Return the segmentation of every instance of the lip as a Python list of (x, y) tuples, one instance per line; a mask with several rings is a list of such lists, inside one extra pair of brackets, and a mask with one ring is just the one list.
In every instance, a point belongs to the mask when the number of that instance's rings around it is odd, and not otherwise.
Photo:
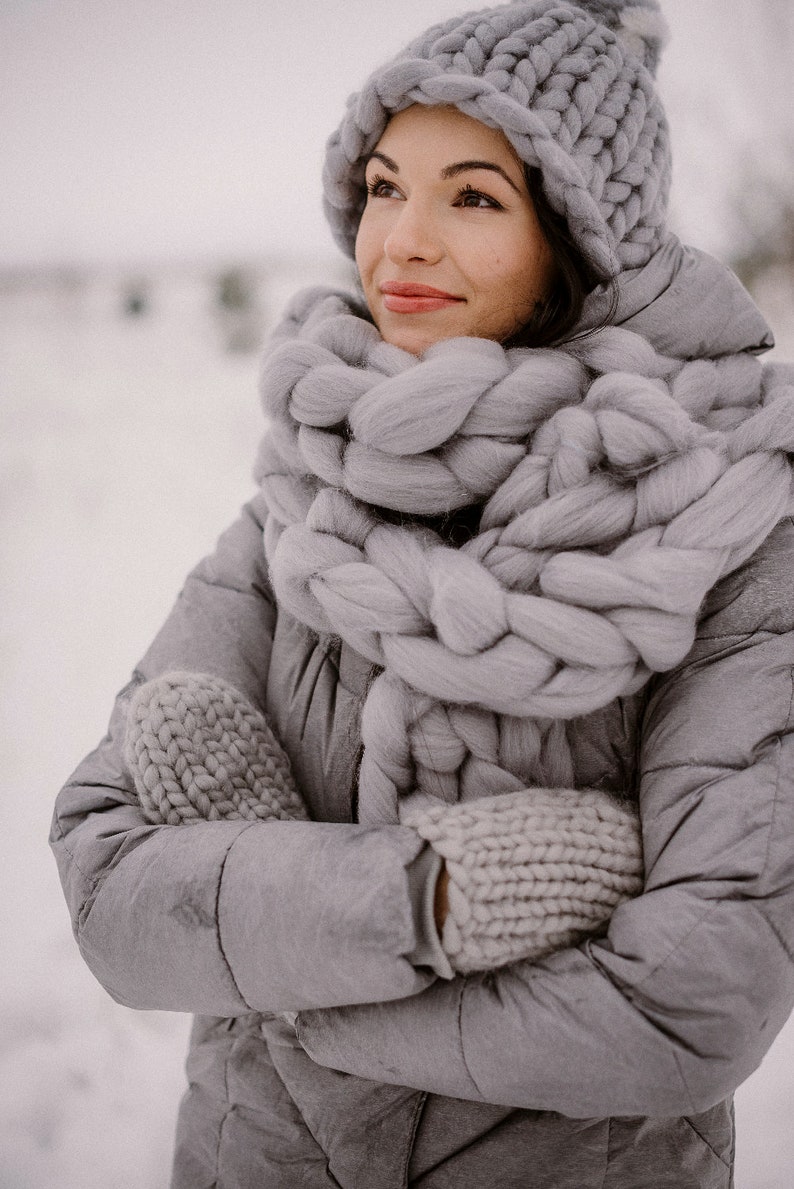
[(379, 289), (383, 297), (383, 306), (391, 312), (408, 314), (433, 311), (463, 302), (465, 299), (433, 287), (417, 283), (389, 281), (380, 283)]
[(408, 297), (421, 297), (436, 298), (456, 301), (461, 299), (450, 293), (425, 285), (409, 282), (395, 282), (382, 282), (379, 287), (381, 292), (385, 295), (390, 295)]

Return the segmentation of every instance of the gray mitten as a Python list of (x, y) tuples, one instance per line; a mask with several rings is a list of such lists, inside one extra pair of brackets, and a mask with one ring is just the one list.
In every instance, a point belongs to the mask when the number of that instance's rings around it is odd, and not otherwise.
[(220, 678), (189, 672), (169, 672), (138, 687), (130, 703), (125, 748), (125, 755), (145, 817), (153, 823), (187, 824), (205, 820), (307, 820), (308, 815), (291, 773), (289, 760), (262, 714), (232, 685)]
[(440, 940), (454, 970), (463, 973), (495, 968), (521, 959), (536, 959), (603, 930), (616, 905), (640, 893), (643, 881), (641, 837), (636, 810), (599, 791), (530, 789), (458, 804), (406, 808), (401, 824), (410, 825), (444, 858), (448, 875), (448, 911)]

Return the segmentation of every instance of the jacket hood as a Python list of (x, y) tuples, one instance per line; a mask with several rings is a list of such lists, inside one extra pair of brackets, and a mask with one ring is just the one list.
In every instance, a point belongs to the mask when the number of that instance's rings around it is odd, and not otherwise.
[[(606, 322), (630, 330), (646, 338), (659, 353), (683, 359), (712, 358), (738, 352), (762, 353), (774, 347), (774, 337), (765, 319), (740, 281), (728, 268), (706, 253), (684, 245), (674, 236), (669, 236), (645, 266), (624, 272), (610, 285), (599, 285), (586, 299), (577, 333), (585, 332)], [(617, 308), (612, 312), (615, 288), (617, 292)]]

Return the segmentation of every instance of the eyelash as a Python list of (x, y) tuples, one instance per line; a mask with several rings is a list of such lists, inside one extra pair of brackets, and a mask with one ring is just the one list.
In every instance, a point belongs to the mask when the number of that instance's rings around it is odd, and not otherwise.
[(456, 202), (462, 205), (466, 205), (462, 200), (469, 196), (473, 196), (486, 200), (487, 207), (473, 207), (469, 209), (503, 209), (502, 204), (487, 194), (467, 184), (461, 188), (456, 196)]
[(395, 189), (393, 183), (388, 182), (382, 175), (374, 174), (367, 184), (367, 192), (370, 196), (379, 197), (381, 187), (386, 187), (390, 189)]
[[(455, 196), (453, 204), (469, 209), (488, 209), (503, 210), (502, 204), (489, 195), (467, 184), (459, 189)], [(376, 197), (384, 196), (382, 192), (385, 188), (391, 190), (397, 189), (394, 183), (387, 181), (382, 175), (376, 174), (367, 182), (367, 192), (369, 196)], [(471, 196), (485, 200), (486, 206), (475, 206), (468, 204), (465, 200)]]

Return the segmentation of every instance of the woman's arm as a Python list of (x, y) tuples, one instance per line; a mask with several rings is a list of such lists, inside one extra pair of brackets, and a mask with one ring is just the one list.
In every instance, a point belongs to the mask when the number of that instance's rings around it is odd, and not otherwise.
[(377, 829), (315, 822), (215, 822), (181, 826), (152, 826), (143, 817), (122, 753), (128, 702), (136, 685), (170, 669), (191, 669), (227, 679), (262, 709), (275, 615), (263, 558), (261, 501), (254, 501), (220, 540), (216, 552), (190, 575), (176, 606), (115, 706), (108, 737), (79, 767), (57, 799), (51, 838), (81, 952), (91, 969), (114, 998), (130, 1006), (226, 1015), (363, 1002), (415, 994), (434, 977), (410, 963), (417, 939), (413, 865), (424, 845), (412, 830), (397, 826)]
[(794, 527), (787, 521), (745, 569), (721, 584), (708, 601), (696, 646), (685, 664), (654, 686), (642, 734), (641, 803), (646, 869), (645, 893), (615, 910), (606, 938), (555, 954), (537, 964), (519, 963), (490, 975), (437, 983), (413, 1000), (300, 1014), (299, 1038), (315, 1061), (367, 1077), (422, 1088), (457, 1097), (560, 1112), (571, 1116), (672, 1115), (704, 1110), (732, 1092), (757, 1066), (794, 1005), (794, 745), (792, 699), (794, 664), (794, 593), (791, 586)]

